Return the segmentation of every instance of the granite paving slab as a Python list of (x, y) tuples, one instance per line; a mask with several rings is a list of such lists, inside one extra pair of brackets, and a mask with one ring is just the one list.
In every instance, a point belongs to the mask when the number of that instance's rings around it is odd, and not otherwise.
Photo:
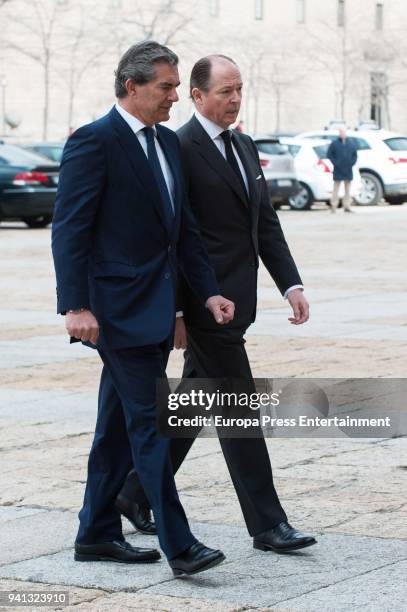
[[(353, 602), (354, 597), (354, 584), (362, 585), (366, 576), (379, 572), (380, 588), (376, 588), (375, 603), (378, 611), (380, 603), (387, 605), (388, 595), (394, 584), (394, 571), (401, 577), (407, 555), (407, 545), (405, 541), (367, 537), (357, 537), (339, 534), (327, 534), (318, 536), (318, 544), (312, 548), (285, 555), (278, 555), (254, 550), (243, 528), (224, 525), (209, 525), (195, 522), (192, 529), (198, 537), (209, 545), (222, 548), (228, 559), (220, 566), (195, 577), (174, 579), (165, 560), (149, 565), (125, 566), (108, 563), (80, 564), (73, 561), (72, 549), (38, 556), (30, 559), (3, 565), (0, 569), (0, 577), (4, 578), (112, 591), (133, 591), (146, 594), (195, 599), (255, 608), (291, 607), (293, 600), (299, 600), (299, 609), (320, 610), (322, 601), (337, 602), (339, 591), (343, 601)], [(137, 546), (153, 545), (153, 539), (147, 536), (129, 535), (128, 540)], [(400, 580), (395, 603), (401, 602), (402, 595), (406, 596), (405, 587)], [(307, 608), (301, 598), (309, 597), (312, 592), (316, 603)], [(340, 607), (324, 607), (323, 610), (347, 610), (339, 601)], [(365, 589), (365, 595), (359, 597), (360, 605), (365, 605), (368, 593)], [(333, 597), (326, 599), (327, 588), (332, 588)]]
[(8, 564), (28, 559), (28, 563), (34, 563), (42, 555), (48, 555), (71, 547), (77, 530), (77, 514), (72, 512), (52, 510), (50, 511), (31, 513), (27, 515), (21, 515), (7, 521), (7, 527), (0, 530), (0, 576), (4, 577), (1, 572)]
[[(349, 602), (352, 598), (353, 584), (351, 578), (362, 587), (364, 574), (383, 568), (380, 574), (380, 588), (376, 588), (377, 596), (374, 610), (387, 609), (379, 606), (389, 606), (388, 593), (392, 591), (394, 578), (392, 572), (397, 561), (407, 560), (407, 544), (396, 540), (382, 540), (378, 538), (362, 538), (334, 534), (318, 536), (319, 544), (313, 548), (288, 555), (278, 555), (256, 551), (245, 558), (244, 562), (238, 560), (219, 567), (216, 571), (198, 576), (193, 580), (180, 580), (156, 585), (149, 588), (147, 592), (178, 596), (193, 596), (199, 591), (199, 598), (238, 603), (247, 606), (272, 608), (276, 606), (283, 607), (290, 607), (294, 598), (299, 598), (312, 590), (320, 594), (319, 602), (313, 607), (302, 606), (309, 611), (355, 610), (353, 606), (335, 608), (336, 597), (325, 598), (326, 588), (340, 583), (342, 592)], [(397, 601), (401, 602), (402, 593), (407, 596), (406, 585), (400, 585)], [(368, 589), (360, 600), (366, 603)]]
[(82, 346), (81, 343), (70, 345), (68, 336), (61, 331), (61, 335), (41, 337), (32, 337), (21, 340), (6, 340), (0, 341), (0, 368), (25, 367), (47, 363), (51, 363), (68, 361), (74, 359), (80, 359), (93, 358), (95, 354), (94, 350)]

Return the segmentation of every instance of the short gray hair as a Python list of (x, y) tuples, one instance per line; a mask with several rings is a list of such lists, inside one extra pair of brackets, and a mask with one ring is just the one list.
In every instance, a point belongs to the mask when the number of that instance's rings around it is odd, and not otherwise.
[(137, 84), (143, 85), (154, 79), (155, 75), (155, 64), (163, 62), (174, 66), (178, 66), (178, 57), (175, 53), (165, 46), (153, 41), (144, 41), (130, 47), (123, 55), (120, 60), (115, 75), (115, 93), (117, 98), (123, 98), (127, 96), (127, 91), (124, 83), (129, 79), (133, 80)]

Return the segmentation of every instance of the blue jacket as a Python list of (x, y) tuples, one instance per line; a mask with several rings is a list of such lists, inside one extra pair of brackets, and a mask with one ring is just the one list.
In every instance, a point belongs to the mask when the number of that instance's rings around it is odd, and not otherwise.
[(198, 228), (186, 201), (179, 151), (179, 143), (175, 132), (157, 124), (157, 134), (171, 169), (175, 186), (175, 214), (172, 220), (165, 213), (159, 191), (147, 158), (135, 134), (114, 107), (106, 116), (77, 130), (68, 140), (63, 155), (52, 229), (52, 246), (57, 282), (57, 312), (62, 313), (68, 310), (89, 307), (97, 319), (100, 327), (100, 342), (112, 348), (120, 348), (156, 344), (171, 337), (174, 325), (177, 276), (177, 264), (179, 264), (194, 291), (202, 302), (219, 291), (214, 273), (208, 262), (206, 251), (201, 241)]
[(334, 180), (338, 181), (345, 180), (353, 180), (353, 171), (352, 169), (357, 160), (357, 150), (355, 142), (352, 138), (347, 137), (344, 142), (339, 138), (333, 141), (328, 148), (328, 156), (334, 167)]

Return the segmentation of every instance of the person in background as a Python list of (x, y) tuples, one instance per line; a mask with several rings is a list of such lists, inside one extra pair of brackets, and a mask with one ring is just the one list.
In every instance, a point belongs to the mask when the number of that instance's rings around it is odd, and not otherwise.
[(353, 167), (357, 161), (357, 149), (354, 140), (348, 137), (345, 129), (341, 128), (339, 132), (339, 137), (330, 144), (327, 155), (333, 165), (334, 169), (333, 174), (334, 184), (331, 202), (331, 212), (335, 214), (339, 200), (338, 196), (341, 183), (343, 180), (345, 193), (343, 200), (344, 212), (353, 212), (351, 208), (351, 197), (350, 193), (351, 187), (351, 183), (353, 179)]

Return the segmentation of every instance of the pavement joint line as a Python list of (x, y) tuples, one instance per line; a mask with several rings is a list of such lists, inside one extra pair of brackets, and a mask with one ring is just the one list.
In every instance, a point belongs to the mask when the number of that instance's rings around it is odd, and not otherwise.
[[(20, 508), (30, 510), (30, 509), (35, 510), (39, 510), (44, 512), (48, 512), (51, 511), (47, 508), (45, 508), (38, 506), (20, 506), (13, 504), (9, 504), (5, 503), (7, 504), (0, 504), (0, 509), (3, 508), (10, 508), (8, 507), (16, 508)], [(2, 520), (2, 525), (11, 522), (13, 522), (24, 519), (27, 517), (25, 515), (24, 517), (18, 518), (12, 518), (4, 520)]]
[(277, 601), (272, 603), (271, 605), (279, 605), (294, 599), (299, 599), (310, 593), (317, 592), (336, 585), (340, 584), (358, 577), (364, 576), (375, 571), (388, 567), (395, 565), (406, 560), (407, 560), (407, 557), (388, 563), (384, 564), (375, 568), (372, 568), (363, 572), (354, 574), (353, 576), (348, 576), (342, 579), (338, 580), (326, 585), (311, 589), (309, 591), (305, 592), (300, 595), (295, 595), (286, 599)]
[(133, 593), (140, 593), (148, 591), (149, 588), (154, 588), (160, 585), (168, 583), (171, 583), (178, 579), (174, 576), (169, 576), (171, 577), (162, 580), (152, 585), (149, 585), (149, 587), (133, 588), (123, 589), (124, 592)]
[[(355, 479), (353, 479), (347, 483), (343, 483), (343, 486), (339, 486), (335, 484), (325, 485), (312, 489), (312, 495), (318, 494), (322, 492), (331, 490), (332, 489), (340, 489), (345, 488)], [(285, 495), (285, 500), (294, 500), (300, 497), (305, 495), (309, 497), (310, 491), (305, 490), (291, 495)]]
[(90, 435), (90, 434), (94, 433), (92, 429), (91, 431), (82, 432), (75, 434), (68, 434), (60, 437), (54, 438), (45, 438), (38, 442), (30, 442), (26, 444), (18, 446), (0, 447), (0, 452), (4, 453), (22, 450), (26, 448), (32, 448), (34, 449), (40, 447), (45, 443), (61, 441), (62, 440), (76, 438)]
[[(34, 504), (28, 505), (20, 504), (22, 505), (7, 503), (3, 503), (5, 504), (0, 504), (0, 508), (12, 507), (15, 508), (21, 508), (27, 510), (42, 510), (46, 512), (54, 512), (54, 511), (70, 513), (76, 515), (79, 513), (77, 511), (73, 511), (66, 508), (60, 507), (51, 507)], [(5, 522), (20, 520), (27, 517), (22, 517), (20, 518), (14, 518), (2, 522), (7, 523)]]
[[(354, 517), (349, 517), (331, 525), (325, 525), (323, 529), (334, 529), (343, 525), (343, 524), (347, 524), (351, 523), (356, 519), (369, 515), (377, 513), (387, 514), (391, 514), (398, 511), (403, 508), (405, 504), (403, 504), (399, 507), (387, 510), (382, 509), (374, 510), (368, 510), (365, 512), (356, 512)], [(371, 537), (383, 539), (387, 539), (389, 538), (378, 535), (372, 536)], [(401, 541), (405, 540), (407, 538), (394, 538), (394, 537), (390, 539), (395, 539)], [(357, 537), (363, 537), (362, 535)], [(340, 531), (336, 533), (341, 533)]]
[[(373, 512), (366, 511), (368, 512), (355, 512), (353, 516), (349, 517), (331, 525), (327, 525), (323, 528), (326, 529), (336, 529), (337, 527), (341, 527), (342, 525), (347, 524), (352, 522), (360, 517), (371, 514)], [(404, 538), (391, 538), (394, 539), (402, 540)], [(380, 536), (371, 536), (376, 538), (380, 538)], [(351, 535), (346, 533), (343, 535)], [(338, 533), (342, 533), (340, 530), (339, 532), (335, 532)], [(383, 539), (387, 539), (389, 538), (385, 538)]]
[[(311, 465), (318, 461), (322, 459), (329, 458), (334, 458), (340, 456), (341, 452), (337, 452), (339, 453), (323, 455), (319, 455), (313, 458), (301, 460), (290, 464), (283, 465), (278, 467), (279, 470), (284, 470), (294, 468), (303, 465)], [(342, 452), (344, 454), (349, 452), (353, 452), (352, 450), (346, 451), (346, 450)], [(355, 452), (359, 452), (357, 449)]]
[[(82, 395), (85, 393), (82, 391), (69, 391), (62, 387), (60, 388), (54, 388), (51, 390), (55, 393), (52, 394), (52, 399), (58, 399), (58, 400), (62, 398), (69, 397), (77, 395)], [(31, 405), (42, 402), (42, 398), (36, 398), (32, 399), (28, 398), (26, 399), (19, 399), (19, 405), (26, 404)], [(16, 390), (17, 392), (20, 391), (17, 387)], [(33, 367), (31, 366), (22, 366), (25, 367)], [(38, 390), (34, 388), (34, 392)], [(12, 369), (17, 369), (15, 368), (9, 368)], [(89, 392), (84, 392), (87, 394)]]
[[(187, 599), (210, 604), (213, 603), (213, 600), (207, 599), (193, 598), (181, 595), (165, 594), (165, 597), (177, 599)], [(244, 612), (247, 610), (264, 610), (264, 607), (258, 608), (260, 607), (249, 605), (251, 604), (245, 604), (241, 606), (237, 603), (236, 605), (237, 607), (233, 609), (233, 612)], [(145, 593), (150, 594), (146, 592), (151, 588), (154, 588), (155, 584), (151, 586), (141, 588), (137, 591), (124, 591), (129, 593), (136, 592), (140, 594)], [(174, 579), (170, 579), (162, 582), (172, 582)], [(229, 605), (235, 605), (235, 602), (230, 602)], [(227, 605), (228, 605), (228, 602), (222, 602)]]

